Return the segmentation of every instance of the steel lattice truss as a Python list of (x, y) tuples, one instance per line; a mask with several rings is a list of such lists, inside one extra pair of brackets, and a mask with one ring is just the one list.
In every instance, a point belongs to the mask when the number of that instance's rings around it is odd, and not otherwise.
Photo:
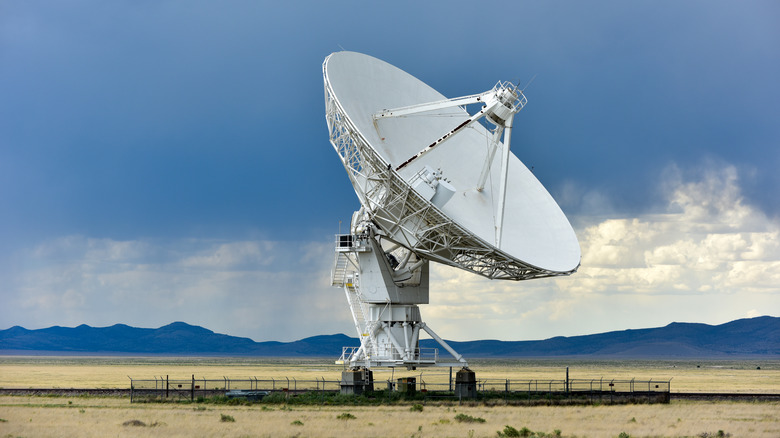
[(559, 272), (542, 269), (522, 262), (495, 248), (451, 220), (433, 205), (414, 191), (368, 143), (347, 116), (334, 94), (324, 68), (326, 117), (331, 143), (338, 153), (364, 209), (388, 240), (400, 244), (414, 252), (420, 257), (469, 271), (491, 279), (523, 280), (555, 276), (568, 275), (576, 271)]

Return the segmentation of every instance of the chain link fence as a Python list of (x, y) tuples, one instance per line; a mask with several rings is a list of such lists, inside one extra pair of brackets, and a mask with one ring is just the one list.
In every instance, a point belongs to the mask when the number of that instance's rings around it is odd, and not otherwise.
[[(548, 400), (610, 403), (630, 401), (634, 402), (669, 403), (671, 380), (601, 379), (524, 380), (496, 379), (478, 379), (476, 383), (477, 398), (498, 398), (522, 400)], [(256, 400), (273, 393), (283, 393), (287, 396), (295, 396), (306, 393), (339, 393), (343, 384), (340, 380), (320, 378), (312, 380), (300, 380), (295, 378), (261, 379), (254, 377), (243, 379), (224, 378), (218, 379), (197, 378), (193, 375), (188, 379), (170, 379), (168, 375), (149, 379), (130, 379), (131, 402), (155, 400), (188, 400), (192, 401), (215, 396), (240, 397)], [(413, 391), (418, 392), (418, 396), (436, 398), (452, 398), (455, 383), (451, 376), (433, 375), (425, 379), (421, 373), (414, 384)], [(374, 377), (374, 387), (376, 391), (393, 392), (400, 390), (399, 380), (392, 375), (385, 379)], [(405, 386), (402, 391), (408, 392), (409, 388)]]

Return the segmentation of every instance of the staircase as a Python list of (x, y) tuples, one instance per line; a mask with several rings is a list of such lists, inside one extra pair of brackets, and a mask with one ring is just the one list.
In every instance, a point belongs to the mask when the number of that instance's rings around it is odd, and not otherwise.
[[(372, 328), (366, 318), (368, 314), (368, 307), (362, 298), (359, 287), (359, 258), (355, 255), (359, 252), (371, 251), (368, 247), (360, 244), (350, 236), (340, 235), (336, 239), (334, 266), (331, 275), (331, 286), (344, 288), (348, 303), (352, 314), (355, 327), (360, 339), (364, 357), (370, 357), (375, 348), (370, 332)], [(354, 357), (349, 357), (349, 361), (361, 359)]]
[(348, 269), (349, 263), (347, 253), (340, 251), (338, 247), (335, 255), (334, 266), (332, 273), (332, 286), (339, 287), (344, 287), (346, 283), (347, 267)]
[(367, 328), (365, 314), (358, 289), (354, 283), (349, 282), (345, 284), (345, 290), (348, 302), (353, 315), (354, 322), (359, 335), (362, 337), (369, 335), (365, 331)]
[[(363, 350), (363, 357), (370, 357), (375, 350), (371, 334), (372, 329), (371, 322), (367, 320), (368, 309), (366, 303), (362, 300), (359, 288), (357, 284), (357, 279), (350, 276), (347, 279), (344, 288), (353, 317), (354, 322)], [(360, 360), (361, 358), (350, 357), (350, 360)]]

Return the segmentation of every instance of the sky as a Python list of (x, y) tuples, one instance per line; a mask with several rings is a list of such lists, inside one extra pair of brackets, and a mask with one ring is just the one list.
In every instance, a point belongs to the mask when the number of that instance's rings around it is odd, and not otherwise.
[(360, 205), (327, 135), (321, 64), (327, 55), (340, 49), (365, 53), (400, 67), (449, 97), (478, 93), (505, 79), (526, 86), (527, 106), (516, 116), (511, 148), (553, 195), (575, 228), (583, 253), (580, 270), (572, 276), (519, 282), (491, 281), (451, 267), (432, 266), (430, 304), (422, 307), (423, 319), (446, 340), (533, 340), (689, 322), (715, 324), (762, 315), (780, 316), (780, 80), (780, 3), (773, 1), (641, 1), (457, 2), (235, 1), (69, 1), (6, 0), (0, 3), (0, 302), (0, 328), (123, 324), (155, 328), (178, 320), (257, 341), (290, 341), (320, 334), (355, 334), (343, 290), (330, 286), (334, 236)]

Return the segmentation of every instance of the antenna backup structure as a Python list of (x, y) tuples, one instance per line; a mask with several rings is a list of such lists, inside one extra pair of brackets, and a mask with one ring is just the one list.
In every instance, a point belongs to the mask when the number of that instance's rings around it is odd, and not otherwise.
[[(354, 52), (337, 52), (328, 56), (323, 63), (327, 123), (330, 141), (340, 157), (362, 206), (353, 214), (349, 234), (337, 235), (332, 285), (344, 288), (361, 346), (344, 348), (339, 362), (355, 371), (379, 367), (468, 366), (466, 361), (422, 320), (419, 305), (429, 303), (429, 261), (442, 263), (492, 279), (524, 280), (573, 274), (580, 265), (580, 249), (574, 231), (558, 205), (531, 172), (509, 151), (514, 116), (527, 104), (526, 96), (512, 83), (500, 82), (484, 93), (449, 99), (414, 77), (382, 60)], [(419, 349), (421, 331), (436, 340), (452, 357), (440, 357), (437, 349)], [(466, 107), (473, 104), (481, 106), (472, 115)]]

